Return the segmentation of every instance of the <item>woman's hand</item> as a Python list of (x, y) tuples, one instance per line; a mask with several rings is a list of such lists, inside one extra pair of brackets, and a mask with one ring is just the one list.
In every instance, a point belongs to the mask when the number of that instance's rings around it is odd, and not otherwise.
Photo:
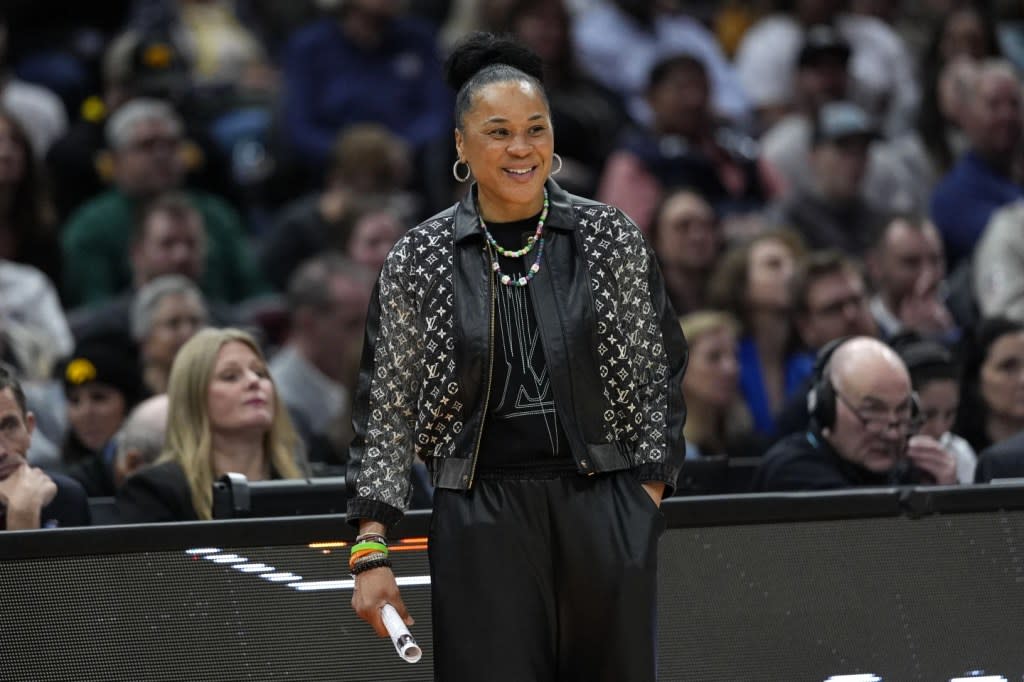
[(408, 612), (401, 598), (394, 574), (389, 567), (380, 567), (365, 571), (355, 576), (355, 586), (352, 599), (352, 607), (360, 618), (368, 622), (379, 636), (387, 638), (388, 634), (382, 620), (381, 610), (385, 604), (391, 604), (396, 610), (407, 626), (412, 626), (414, 621)]

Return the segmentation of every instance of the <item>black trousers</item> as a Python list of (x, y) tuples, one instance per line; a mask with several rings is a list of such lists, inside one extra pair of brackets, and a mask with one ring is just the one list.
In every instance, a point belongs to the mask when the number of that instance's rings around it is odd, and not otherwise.
[(469, 493), (436, 489), (430, 535), (430, 554), (435, 679), (445, 682), (645, 681), (656, 679), (656, 621), (657, 541), (665, 525), (662, 514), (630, 471), (589, 477), (572, 476), (546, 479), (478, 479)]

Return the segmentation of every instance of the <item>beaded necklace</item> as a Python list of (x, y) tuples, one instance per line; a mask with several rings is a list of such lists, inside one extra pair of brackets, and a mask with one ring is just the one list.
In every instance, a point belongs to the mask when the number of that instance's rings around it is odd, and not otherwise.
[(516, 251), (504, 249), (494, 238), (490, 233), (481, 215), (479, 219), (481, 228), (489, 245), (496, 250), (498, 254), (511, 258), (521, 257), (529, 253), (536, 245), (537, 253), (535, 261), (531, 266), (525, 276), (514, 279), (509, 275), (502, 273), (498, 258), (493, 258), (492, 269), (497, 275), (499, 282), (506, 286), (526, 286), (540, 269), (542, 260), (544, 241), (543, 234), (543, 227), (548, 214), (549, 201), (546, 187), (544, 191), (543, 209), (539, 219), (535, 233), (528, 238), (526, 246)]

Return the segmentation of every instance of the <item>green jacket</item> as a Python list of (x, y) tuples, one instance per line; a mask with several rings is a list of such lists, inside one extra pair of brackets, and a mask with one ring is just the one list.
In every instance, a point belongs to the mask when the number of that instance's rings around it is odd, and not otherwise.
[[(118, 294), (133, 286), (129, 255), (137, 202), (115, 189), (111, 189), (83, 205), (71, 217), (62, 230), (65, 306), (70, 307), (97, 304)], [(203, 218), (207, 234), (207, 252), (205, 270), (200, 285), (208, 300), (234, 303), (269, 290), (251, 253), (238, 213), (224, 201), (210, 194), (190, 190), (186, 192)]]

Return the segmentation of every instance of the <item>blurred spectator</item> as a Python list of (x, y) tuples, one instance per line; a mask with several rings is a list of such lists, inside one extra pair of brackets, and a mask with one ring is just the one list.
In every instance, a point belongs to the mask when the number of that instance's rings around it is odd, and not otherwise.
[(793, 0), (792, 12), (772, 14), (758, 21), (744, 36), (737, 53), (736, 66), (739, 79), (766, 128), (788, 110), (792, 102), (794, 68), (807, 28), (820, 24), (832, 24), (850, 46), (851, 98), (880, 121), (887, 136), (896, 136), (909, 128), (920, 98), (920, 89), (914, 74), (914, 62), (898, 34), (878, 18), (839, 12), (843, 3), (839, 0)]
[(869, 144), (877, 137), (877, 131), (867, 114), (859, 107), (849, 102), (831, 102), (820, 107), (814, 126), (810, 156), (811, 177), (776, 205), (772, 212), (772, 220), (777, 226), (795, 229), (812, 249), (835, 248), (859, 257), (864, 255), (870, 245), (870, 238), (883, 220), (882, 211), (863, 196), (863, 185), (867, 165)]
[(235, 8), (236, 3), (225, 0), (175, 0), (170, 8), (174, 15), (169, 30), (189, 57), (194, 82), (200, 87), (229, 85), (233, 88), (262, 90), (272, 88), (276, 79), (261, 42), (240, 19)]
[(958, 330), (951, 314), (942, 298), (942, 290), (945, 283), (945, 261), (941, 238), (933, 224), (924, 217), (905, 215), (893, 217), (879, 230), (866, 260), (867, 267), (875, 292), (870, 303), (871, 311), (883, 336), (887, 339), (904, 332), (916, 332), (922, 336), (949, 343), (958, 341)]
[(48, 278), (38, 270), (30, 266), (0, 260), (0, 326), (17, 326), (36, 337), (39, 343), (51, 357), (61, 357), (71, 353), (74, 343), (70, 329), (55, 288)]
[(117, 494), (120, 515), (125, 523), (193, 520), (212, 519), (212, 491), (214, 480), (229, 472), (242, 474), (250, 481), (302, 477), (296, 461), (297, 438), (256, 341), (244, 331), (229, 329), (203, 329), (181, 349), (173, 367), (168, 390), (168, 414), (165, 450), (158, 462), (128, 478)]
[(776, 435), (775, 418), (787, 399), (799, 390), (812, 368), (813, 360), (799, 349), (791, 322), (793, 273), (804, 255), (804, 245), (796, 235), (782, 231), (765, 233), (725, 254), (712, 276), (708, 291), (712, 307), (730, 312), (742, 323), (742, 336), (739, 347), (740, 385), (744, 401), (752, 416), (754, 429), (760, 436), (769, 437)]
[(1024, 202), (1019, 201), (995, 211), (975, 249), (972, 270), (974, 298), (983, 317), (1005, 317), (1024, 324)]
[(969, 142), (969, 149), (935, 188), (929, 211), (945, 242), (947, 259), (953, 264), (970, 257), (993, 213), (1002, 206), (1024, 197), (1024, 188), (1013, 176), (1015, 158), (1022, 136), (1021, 85), (1011, 63), (1001, 60), (990, 60), (981, 64), (966, 93), (962, 123)]
[(747, 96), (733, 69), (712, 34), (699, 21), (685, 14), (668, 11), (655, 2), (640, 2), (636, 0), (603, 0), (580, 12), (573, 27), (573, 36), (578, 62), (594, 78), (624, 99), (635, 122), (645, 125), (652, 125), (656, 116), (649, 106), (649, 75), (656, 65), (670, 55), (686, 54), (703, 66), (711, 99), (708, 109), (716, 115), (741, 123), (746, 120), (750, 112)]
[[(306, 444), (310, 460), (338, 464), (347, 460), (347, 444), (353, 434), (348, 428), (351, 418), (351, 397), (355, 389), (365, 321), (374, 279), (371, 270), (334, 254), (326, 254), (306, 262), (293, 274), (288, 291), (288, 306), (291, 318), (291, 331), (287, 343), (270, 362), (270, 369), (277, 385), (280, 398), (288, 408)], [(339, 437), (335, 431), (340, 423), (349, 437)]]
[(0, 528), (8, 530), (26, 530), (44, 527), (90, 525), (90, 514), (85, 492), (80, 484), (66, 476), (45, 473), (40, 469), (29, 465), (25, 458), (30, 446), (35, 425), (34, 415), (26, 409), (25, 397), (19, 382), (6, 368), (0, 367), (0, 434)]
[(286, 131), (301, 162), (316, 172), (323, 172), (338, 132), (354, 123), (379, 122), (408, 143), (418, 156), (445, 135), (450, 135), (452, 98), (443, 81), (435, 37), (427, 25), (404, 16), (398, 0), (348, 0), (338, 5), (329, 16), (297, 32), (288, 44), (282, 59), (286, 89), (283, 102)]
[(792, 434), (775, 445), (765, 456), (754, 476), (753, 491), (820, 490), (916, 483), (956, 483), (956, 464), (953, 457), (932, 437), (915, 433), (917, 413), (909, 375), (902, 361), (891, 348), (872, 338), (857, 337), (843, 341), (828, 349), (816, 367), (816, 382), (808, 399), (813, 420), (809, 430)]
[(710, 111), (711, 85), (702, 61), (687, 55), (674, 55), (658, 61), (651, 70), (646, 93), (653, 115), (651, 126), (628, 128), (607, 163), (600, 183), (598, 199), (624, 210), (645, 232), (649, 227), (654, 209), (668, 187), (688, 187), (697, 191), (712, 205), (720, 217), (759, 208), (768, 194), (756, 156), (756, 144), (741, 134), (717, 125)]
[(47, 276), (54, 285), (59, 287), (62, 282), (62, 269), (55, 211), (46, 190), (42, 166), (37, 162), (24, 129), (18, 121), (8, 113), (0, 111), (0, 258), (32, 266)]
[[(113, 155), (115, 187), (82, 206), (64, 227), (62, 236), (65, 259), (65, 281), (69, 305), (94, 304), (109, 298), (129, 287), (132, 282), (128, 255), (136, 210), (146, 202), (165, 192), (181, 188), (184, 170), (180, 156), (182, 128), (181, 121), (170, 106), (160, 101), (139, 98), (121, 106), (107, 122), (107, 136)], [(221, 293), (229, 302), (237, 302), (262, 291), (264, 286), (247, 246), (238, 214), (222, 200), (212, 195), (188, 189), (186, 194), (201, 216), (207, 232), (206, 272), (221, 279), (227, 289)]]
[(89, 496), (109, 496), (114, 494), (114, 459), (115, 449), (112, 440), (128, 413), (142, 399), (144, 392), (135, 355), (106, 339), (85, 340), (77, 346), (73, 355), (61, 364), (59, 371), (66, 395), (68, 428), (62, 450), (62, 456), (68, 475), (80, 482)]
[(807, 349), (816, 352), (835, 339), (857, 335), (878, 336), (879, 330), (870, 312), (866, 285), (863, 275), (853, 260), (838, 251), (820, 251), (809, 254), (795, 273), (792, 282), (793, 289), (794, 321), (801, 340)]
[[(879, 331), (869, 307), (866, 281), (857, 264), (850, 257), (833, 250), (809, 253), (797, 268), (792, 281), (793, 321), (804, 348), (817, 354), (830, 343), (841, 338), (857, 336), (878, 337)], [(805, 430), (810, 418), (805, 397), (813, 382), (813, 375), (806, 379), (803, 386), (794, 392), (776, 419), (777, 434), (789, 434)]]
[(973, 74), (973, 64), (987, 58), (1000, 56), (1000, 48), (991, 17), (975, 7), (963, 6), (947, 14), (937, 24), (921, 60), (924, 94), (917, 118), (917, 137), (927, 173), (922, 179), (929, 190), (952, 166), (966, 145), (960, 123), (960, 112), (966, 102), (967, 79)]
[(571, 18), (563, 0), (513, 0), (509, 5), (499, 23), (499, 32), (508, 32), (541, 57), (544, 63), (544, 83), (550, 106), (553, 127), (556, 131), (556, 150), (563, 160), (564, 166), (558, 177), (559, 184), (571, 192), (591, 196), (595, 190), (604, 163), (627, 117), (618, 96), (583, 74), (576, 62), (571, 43)]
[(284, 291), (292, 274), (301, 262), (326, 250), (348, 251), (355, 231), (355, 223), (367, 210), (390, 213), (392, 221), (399, 220), (401, 225), (412, 224), (419, 209), (409, 194), (403, 191), (410, 171), (411, 160), (406, 144), (378, 124), (355, 124), (339, 135), (332, 153), (331, 165), (324, 190), (320, 193), (299, 199), (282, 209), (281, 214), (270, 228), (261, 245), (259, 261), (263, 272), (275, 288)]
[(17, 79), (7, 61), (8, 27), (5, 9), (0, 8), (0, 107), (9, 112), (21, 125), (31, 143), (27, 148), (35, 153), (34, 160), (42, 159), (53, 142), (61, 137), (67, 129), (67, 114), (59, 97), (46, 88)]
[(144, 400), (134, 408), (124, 422), (115, 439), (114, 474), (115, 487), (119, 488), (129, 476), (154, 463), (163, 451), (167, 421), (168, 399), (166, 394), (159, 394)]
[(905, 343), (893, 342), (893, 346), (907, 367), (913, 388), (918, 397), (920, 412), (920, 427), (918, 432), (935, 439), (952, 455), (956, 463), (957, 481), (961, 483), (970, 483), (974, 481), (977, 462), (976, 454), (968, 442), (951, 431), (959, 408), (961, 390), (959, 366), (955, 362), (951, 352), (945, 347), (933, 341), (908, 339)]
[(138, 347), (143, 381), (147, 390), (154, 394), (165, 393), (173, 362), (178, 352), (185, 343), (210, 321), (206, 303), (201, 293), (192, 281), (180, 275), (164, 275), (154, 279), (139, 289), (131, 303), (130, 318), (132, 338)]
[(710, 275), (720, 254), (723, 240), (718, 220), (711, 206), (695, 191), (683, 188), (668, 191), (655, 210), (648, 235), (659, 262), (669, 298), (676, 313), (682, 315), (707, 307), (707, 288)]
[(742, 402), (739, 390), (739, 371), (737, 338), (739, 330), (739, 323), (725, 312), (699, 311), (682, 317), (680, 323), (689, 347), (689, 358), (687, 370), (683, 380), (683, 393), (687, 409), (687, 418), (684, 431), (688, 458), (726, 454), (743, 455), (747, 453), (736, 448), (739, 438), (746, 434), (751, 426), (750, 417)]
[(967, 341), (964, 353), (963, 394), (954, 431), (966, 439), (976, 452), (981, 452), (990, 446), (1005, 440), (1024, 429), (1024, 324), (997, 317), (984, 320)]
[(790, 110), (764, 132), (761, 139), (763, 157), (782, 173), (790, 187), (806, 177), (806, 155), (809, 150), (814, 118), (825, 103), (847, 100), (849, 91), (848, 63), (850, 56), (850, 46), (834, 27), (827, 25), (815, 25), (808, 29), (794, 65), (794, 87)]
[[(183, 129), (180, 153), (184, 183), (225, 197), (238, 203), (243, 192), (230, 141), (224, 143), (222, 130), (233, 130), (217, 117), (236, 106), (236, 100), (223, 93), (208, 93), (195, 88), (191, 78), (189, 61), (165, 30), (143, 29), (126, 29), (108, 44), (103, 58), (101, 89), (83, 102), (67, 133), (54, 144), (47, 155), (47, 165), (52, 179), (59, 216), (63, 222), (81, 205), (107, 189), (113, 178), (114, 169), (105, 129), (110, 117), (119, 107), (136, 98), (149, 98), (168, 102), (181, 117)], [(244, 143), (245, 125), (233, 127)], [(269, 163), (266, 153), (253, 157), (264, 164)]]

